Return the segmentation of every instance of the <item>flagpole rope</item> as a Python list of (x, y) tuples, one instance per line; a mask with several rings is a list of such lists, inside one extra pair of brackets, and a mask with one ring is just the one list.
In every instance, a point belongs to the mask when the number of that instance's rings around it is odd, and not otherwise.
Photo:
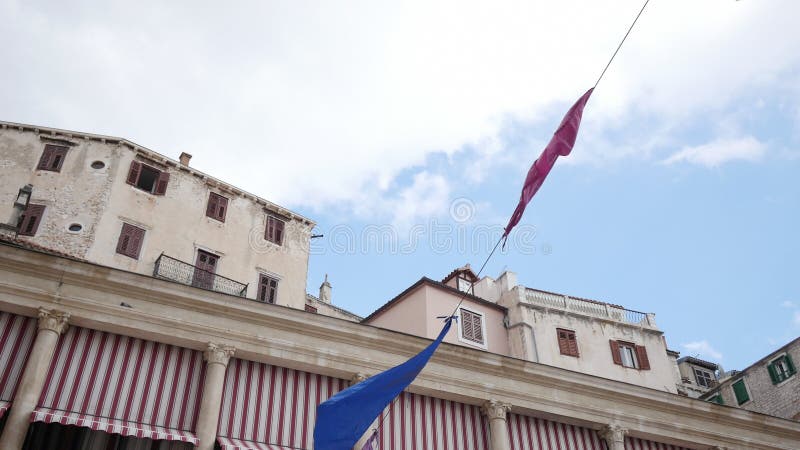
[(616, 49), (608, 62), (597, 80), (594, 86), (596, 88), (617, 54), (630, 33), (638, 20), (640, 16), (641, 16), (650, 0), (646, 0), (633, 22), (628, 29), (626, 33)]

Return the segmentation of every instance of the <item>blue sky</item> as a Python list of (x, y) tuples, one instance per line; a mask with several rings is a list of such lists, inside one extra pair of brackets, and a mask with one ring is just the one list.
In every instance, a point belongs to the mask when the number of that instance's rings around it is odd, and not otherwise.
[[(466, 262), (478, 267), (489, 250), (485, 244), (446, 247), (447, 241), (501, 228), (515, 206), (524, 175), (571, 103), (591, 86), (641, 4), (640, 0), (452, 2), (448, 1), (242, 2), (222, 10), (213, 2), (109, 2), (101, 9), (92, 2), (31, 2), (0, 0), (0, 56), (6, 62), (0, 94), (0, 119), (120, 136), (172, 157), (192, 152), (194, 166), (313, 218), (319, 224), (309, 272), (309, 291), (313, 293), (328, 272), (336, 304), (365, 315), (423, 276), (439, 278)], [(559, 162), (531, 204), (507, 251), (496, 255), (484, 273), (496, 277), (505, 267), (516, 272), (524, 285), (617, 303), (633, 309), (655, 313), (672, 349), (722, 363), (727, 368), (741, 368), (800, 334), (800, 288), (796, 281), (800, 194), (800, 38), (795, 21), (800, 11), (798, 1), (653, 0), (586, 108), (580, 135), (573, 154)], [(354, 251), (333, 240), (376, 230), (394, 230), (397, 250), (358, 242)], [(439, 230), (439, 243), (430, 243), (432, 229)]]

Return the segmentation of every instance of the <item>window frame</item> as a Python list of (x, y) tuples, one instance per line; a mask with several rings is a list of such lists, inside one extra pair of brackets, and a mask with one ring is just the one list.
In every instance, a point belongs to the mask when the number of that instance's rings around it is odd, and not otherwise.
[[(36, 167), (37, 170), (56, 172), (60, 172), (63, 167), (64, 161), (69, 150), (69, 147), (64, 145), (49, 144), (45, 144), (44, 148)], [(57, 162), (54, 168), (53, 161), (57, 156), (58, 158)]]
[[(771, 360), (767, 366), (768, 371), (772, 382), (774, 385), (778, 385), (791, 378), (796, 374), (796, 370), (792, 360), (788, 353), (784, 353)], [(778, 368), (785, 369), (779, 371)]]
[[(486, 329), (486, 325), (485, 314), (462, 306), (458, 310), (458, 319), (460, 323), (458, 325), (458, 341), (483, 349), (488, 349), (488, 339)], [(480, 342), (474, 339), (464, 335), (464, 312), (480, 319), (480, 328), (482, 340)]]
[[(646, 348), (645, 346), (626, 341), (610, 339), (610, 346), (614, 364), (624, 367), (639, 370), (651, 370), (649, 359)], [(626, 365), (623, 356), (623, 348), (630, 349), (631, 353), (632, 365)]]
[[(116, 253), (137, 260), (140, 258), (144, 240), (146, 235), (146, 229), (137, 226), (123, 221), (116, 248)], [(135, 238), (135, 234), (139, 234), (138, 241), (134, 241), (135, 245), (129, 248), (131, 238)], [(127, 244), (123, 245), (126, 234), (129, 240)]]
[(206, 212), (206, 216), (221, 222), (225, 223), (228, 208), (229, 198), (214, 192), (210, 192), (207, 203)]
[[(138, 190), (152, 194), (161, 196), (165, 195), (168, 184), (169, 184), (170, 174), (167, 170), (163, 170), (145, 163), (137, 160), (132, 160), (126, 179), (126, 183), (132, 186)], [(150, 191), (144, 188), (139, 186), (139, 182), (144, 168), (156, 172), (156, 176)]]
[(717, 392), (712, 396), (707, 399), (708, 402), (714, 403), (720, 405), (725, 405), (724, 399), (721, 393), (722, 392)]
[[(258, 285), (256, 296), (256, 301), (267, 304), (277, 304), (278, 297), (278, 293), (280, 282), (280, 278), (272, 274), (270, 274), (259, 272)], [(264, 279), (276, 282), (275, 283), (274, 290), (274, 294), (272, 300), (266, 299), (262, 299), (262, 293), (265, 286)], [(268, 286), (269, 289), (272, 286)]]
[[(282, 246), (284, 241), (286, 226), (286, 221), (281, 219), (276, 216), (271, 214), (267, 214), (265, 224), (264, 239), (277, 245)], [(271, 223), (272, 222), (272, 233), (270, 235)], [(280, 227), (276, 225), (280, 223)]]
[[(556, 336), (561, 356), (562, 355), (574, 357), (580, 357), (580, 354), (577, 341), (576, 331), (563, 328), (556, 328)], [(562, 338), (562, 334), (566, 335)]]
[[(707, 388), (712, 388), (716, 380), (714, 374), (707, 370), (693, 366), (692, 368), (695, 380), (697, 385)], [(701, 378), (705, 379), (706, 378), (708, 379), (708, 383), (704, 384), (700, 382)], [(698, 374), (702, 374), (708, 377), (699, 377)]]
[[(35, 236), (41, 223), (46, 210), (46, 205), (36, 204), (29, 203), (26, 208), (22, 213), (19, 218), (17, 233), (18, 236), (27, 236), (31, 237)], [(31, 230), (26, 231), (27, 228), (31, 228)]]
[[(741, 378), (731, 383), (731, 388), (734, 398), (739, 406), (740, 406), (752, 400), (751, 393), (750, 393), (744, 378)], [(737, 392), (736, 385), (738, 384), (742, 386), (745, 398), (742, 400)]]

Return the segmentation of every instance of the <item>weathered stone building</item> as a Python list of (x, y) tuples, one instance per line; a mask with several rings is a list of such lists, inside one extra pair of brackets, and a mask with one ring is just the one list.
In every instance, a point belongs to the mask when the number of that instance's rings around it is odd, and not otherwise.
[[(308, 264), (310, 232), (315, 223), (300, 215), (192, 168), (189, 164), (191, 156), (184, 153), (179, 160), (173, 160), (125, 139), (42, 127), (0, 122), (0, 202), (6, 233), (77, 258), (106, 266), (160, 277), (206, 289), (244, 296), (251, 299), (303, 309)], [(12, 207), (27, 185), (30, 191), (25, 205)]]
[(797, 374), (796, 361), (800, 361), (800, 337), (773, 352), (741, 371), (733, 371), (700, 398), (713, 402), (792, 420), (800, 421), (800, 378)]

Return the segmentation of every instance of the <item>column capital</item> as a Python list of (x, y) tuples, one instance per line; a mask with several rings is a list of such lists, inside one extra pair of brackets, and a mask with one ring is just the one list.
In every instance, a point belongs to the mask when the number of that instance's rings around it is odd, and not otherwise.
[(611, 423), (598, 430), (598, 434), (601, 438), (606, 440), (608, 444), (617, 443), (622, 444), (624, 443), (624, 439), (628, 432), (628, 430), (619, 425), (615, 423)]
[(207, 347), (203, 355), (208, 364), (220, 364), (227, 367), (229, 360), (235, 352), (235, 347), (210, 342)]
[(365, 374), (360, 372), (357, 372), (352, 375), (349, 381), (349, 385), (352, 386), (366, 380), (369, 377)]
[(68, 325), (69, 313), (61, 311), (48, 309), (40, 307), (38, 311), (38, 330), (49, 330), (59, 334), (63, 333), (66, 329)]
[(501, 402), (494, 400), (487, 400), (481, 407), (481, 412), (485, 415), (490, 419), (499, 419), (506, 420), (506, 416), (511, 407), (511, 405), (507, 403)]

